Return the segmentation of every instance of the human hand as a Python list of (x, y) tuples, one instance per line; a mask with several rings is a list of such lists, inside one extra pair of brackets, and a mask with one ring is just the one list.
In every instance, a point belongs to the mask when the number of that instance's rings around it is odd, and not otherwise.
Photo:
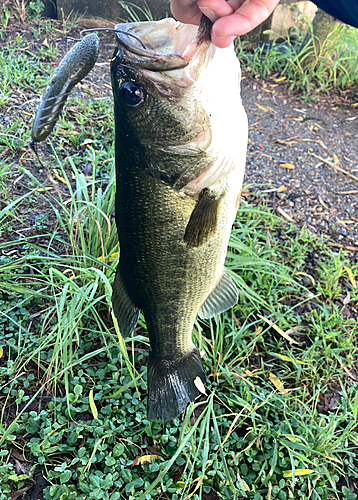
[(226, 2), (225, 0), (171, 0), (171, 10), (174, 17), (179, 21), (185, 23), (199, 25), (202, 14), (205, 14), (213, 23), (211, 38), (215, 46), (222, 48), (227, 47), (236, 37), (247, 33), (267, 19), (279, 2), (279, 0), (230, 0)]

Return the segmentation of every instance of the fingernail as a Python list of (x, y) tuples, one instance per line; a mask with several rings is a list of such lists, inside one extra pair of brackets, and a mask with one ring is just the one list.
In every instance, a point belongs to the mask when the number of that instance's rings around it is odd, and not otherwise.
[(216, 22), (216, 21), (218, 18), (214, 11), (213, 10), (209, 8), (201, 7), (200, 9), (203, 14), (210, 19), (212, 23)]

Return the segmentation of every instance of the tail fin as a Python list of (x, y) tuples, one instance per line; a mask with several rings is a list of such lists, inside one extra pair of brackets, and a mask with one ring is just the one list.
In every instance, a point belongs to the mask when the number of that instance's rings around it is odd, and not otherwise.
[(187, 404), (195, 400), (201, 393), (197, 386), (201, 383), (197, 384), (193, 383), (198, 376), (203, 383), (206, 379), (200, 354), (196, 347), (187, 355), (177, 360), (156, 359), (152, 354), (149, 355), (148, 366), (148, 391), (147, 418), (154, 421), (158, 416), (162, 421), (167, 421), (176, 417), (185, 410)]

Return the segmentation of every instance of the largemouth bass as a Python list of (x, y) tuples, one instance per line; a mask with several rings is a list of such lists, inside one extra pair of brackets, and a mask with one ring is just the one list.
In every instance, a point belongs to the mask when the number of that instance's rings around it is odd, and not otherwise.
[[(234, 306), (238, 299), (237, 288), (223, 267), (228, 243), (239, 202), (246, 159), (247, 135), (247, 119), (240, 97), (240, 66), (232, 46), (220, 50), (211, 43), (208, 25), (204, 18), (200, 28), (167, 20), (117, 25), (117, 45), (111, 64), (116, 134), (116, 220), (120, 244), (120, 260), (113, 286), (113, 308), (122, 336), (127, 337), (135, 329), (141, 309), (146, 321), (150, 342), (148, 365), (148, 419), (169, 420), (179, 415), (201, 392), (206, 378), (200, 354), (192, 341), (192, 329), (197, 314), (202, 318), (210, 318)], [(34, 122), (32, 137), (34, 141), (44, 140), (52, 129), (72, 86), (92, 68), (98, 53), (97, 40), (91, 36), (85, 38), (68, 53), (45, 94)]]
[(120, 260), (113, 287), (113, 307), (122, 335), (129, 335), (137, 323), (139, 311), (143, 311), (150, 340), (150, 352), (148, 362), (148, 419), (170, 420), (180, 414), (199, 394), (205, 375), (199, 351), (192, 342), (192, 330), (197, 313), (202, 318), (210, 318), (235, 305), (238, 299), (236, 287), (224, 268), (228, 242), (239, 202), (246, 159), (247, 135), (247, 118), (240, 97), (240, 66), (232, 46), (226, 49), (216, 49), (203, 29), (166, 19), (161, 21), (118, 25), (116, 29), (133, 34), (140, 39), (145, 49), (134, 38), (119, 34), (117, 49), (111, 63), (111, 72), (114, 100), (116, 135), (116, 219), (120, 243)]

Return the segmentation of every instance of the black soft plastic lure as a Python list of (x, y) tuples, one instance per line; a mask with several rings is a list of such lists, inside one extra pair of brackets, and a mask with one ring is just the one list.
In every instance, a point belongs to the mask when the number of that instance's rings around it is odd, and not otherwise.
[(31, 134), (32, 140), (38, 142), (46, 139), (53, 129), (69, 95), (74, 86), (82, 80), (92, 69), (97, 59), (99, 50), (99, 39), (95, 33), (86, 36), (71, 49), (66, 55), (60, 64), (46, 90), (39, 107), (32, 127)]

